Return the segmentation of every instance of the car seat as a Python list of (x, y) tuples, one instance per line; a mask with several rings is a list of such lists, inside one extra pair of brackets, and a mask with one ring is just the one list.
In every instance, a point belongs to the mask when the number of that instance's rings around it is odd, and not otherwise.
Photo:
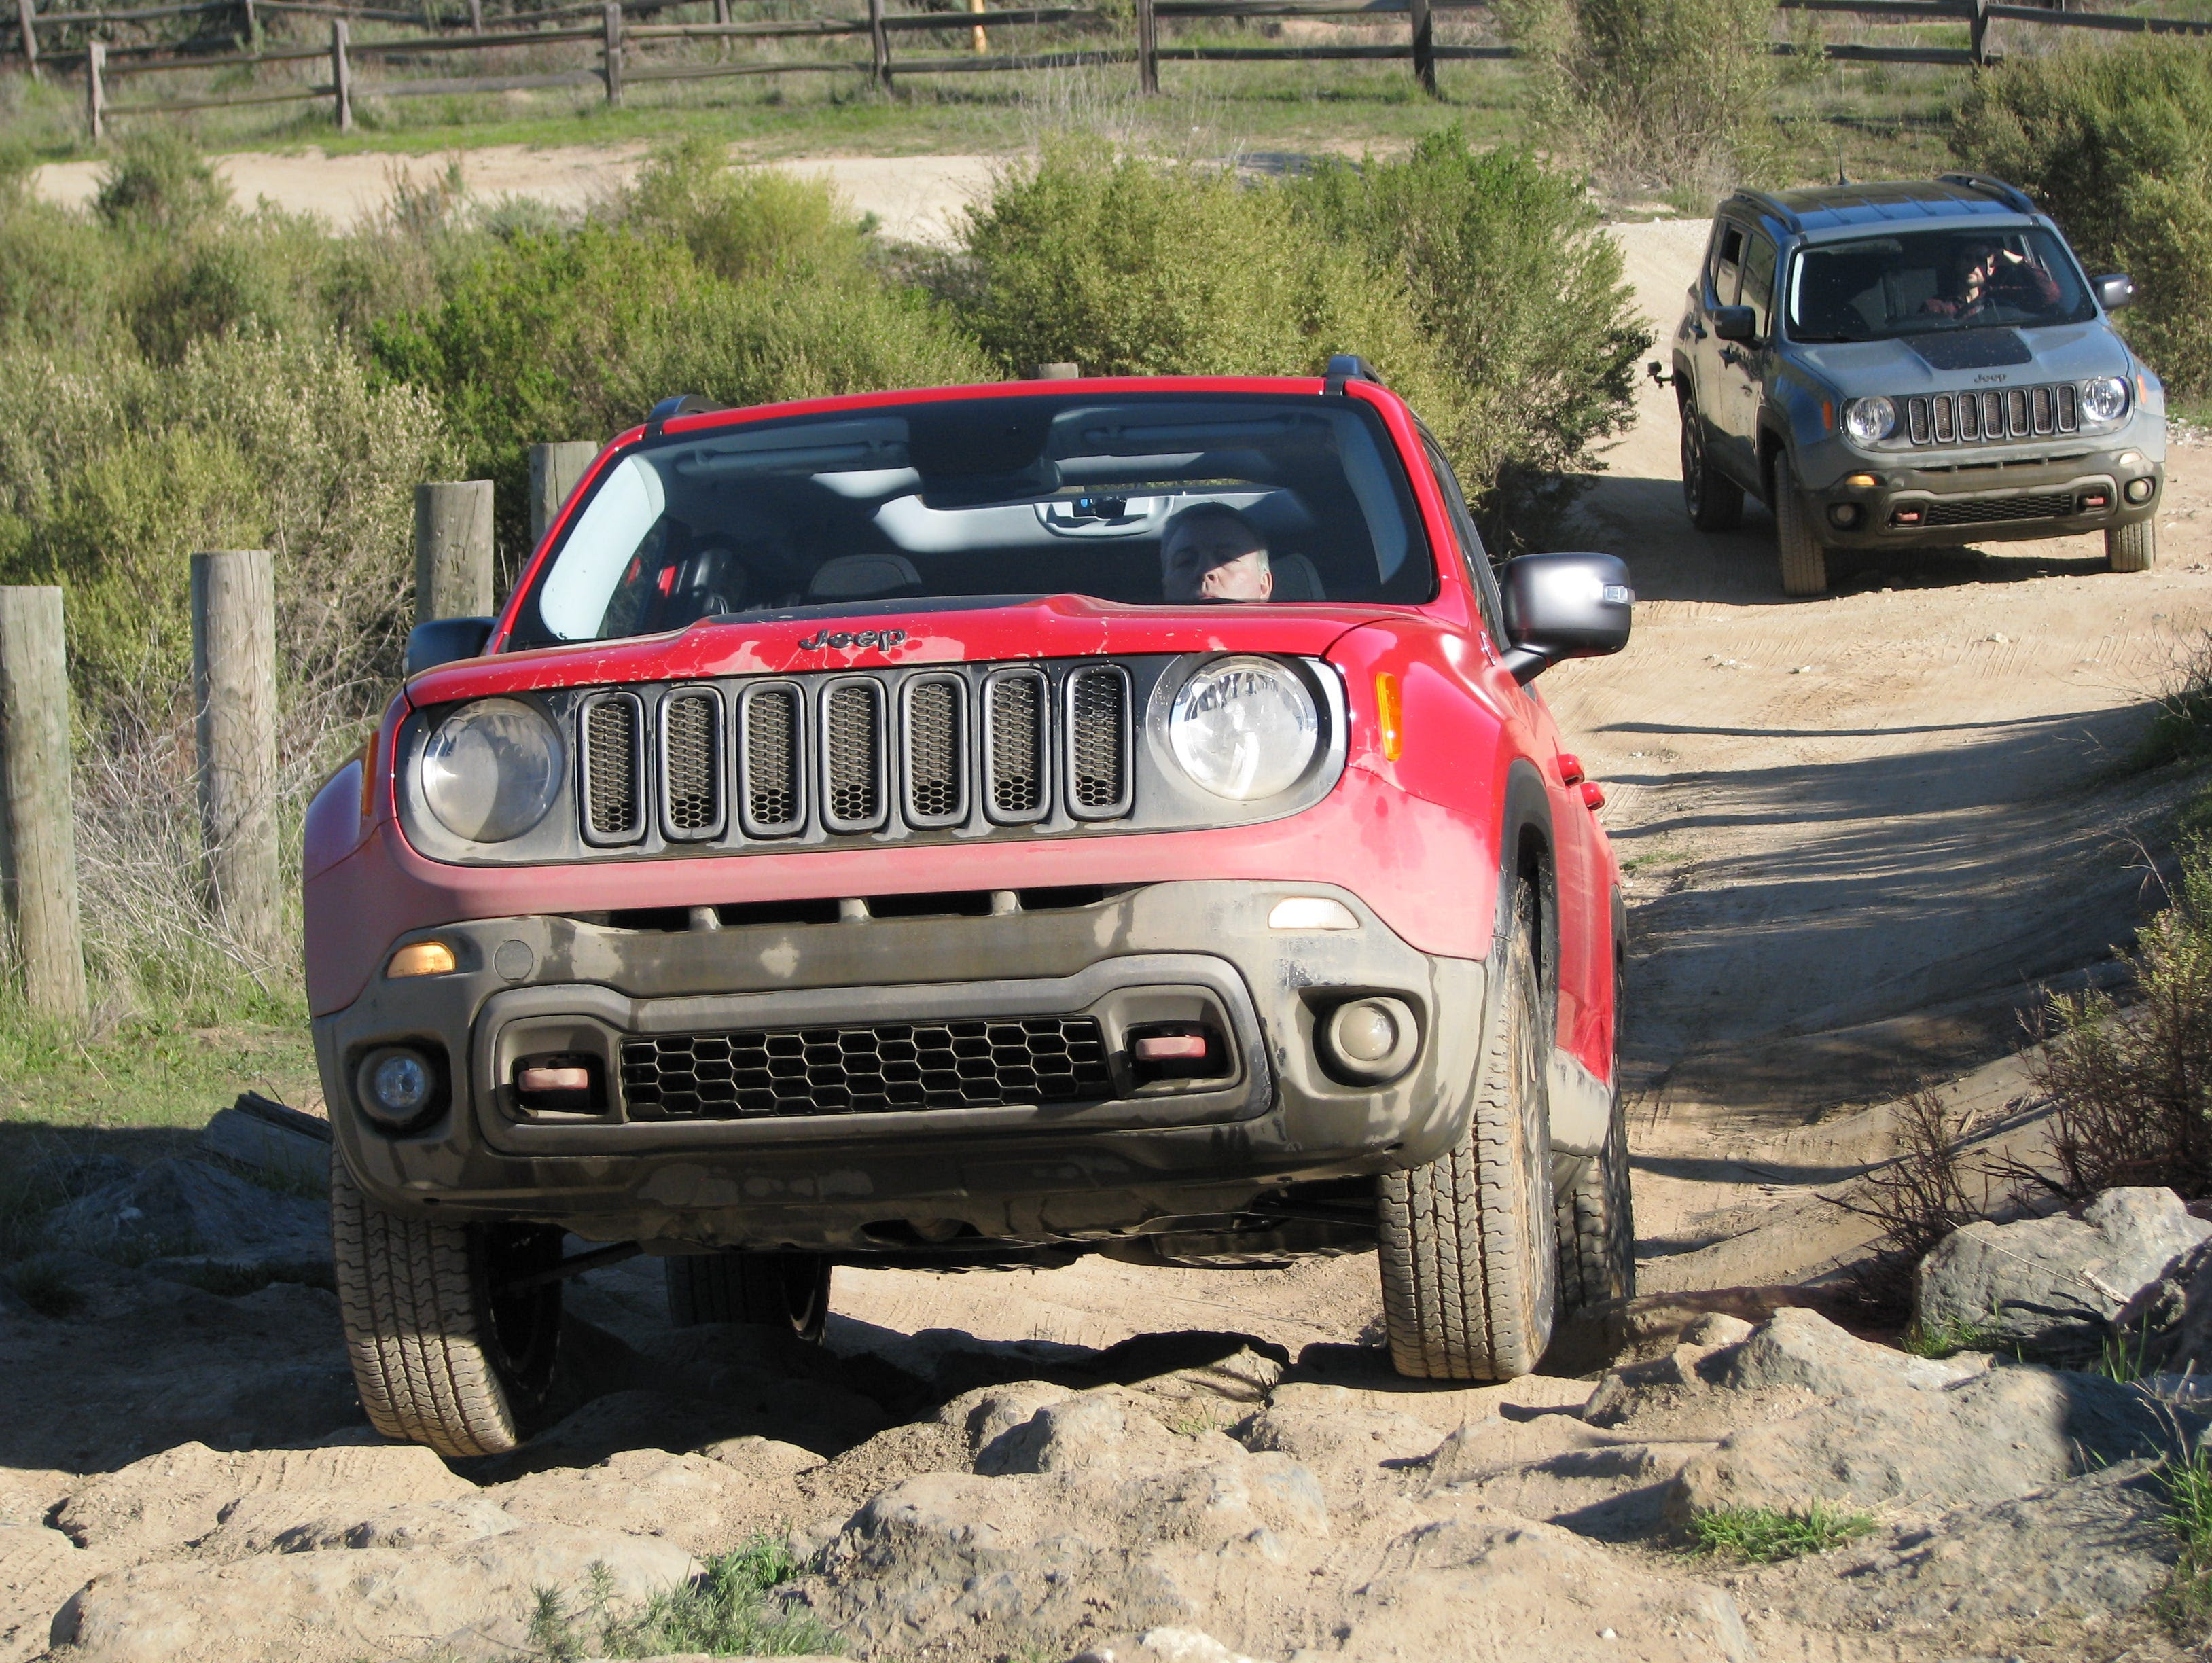
[(872, 598), (921, 592), (922, 586), (919, 573), (910, 561), (902, 555), (871, 554), (833, 557), (817, 569), (808, 585), (807, 599), (818, 602)]
[(1279, 601), (1322, 601), (1327, 598), (1317, 569), (1308, 556), (1296, 552), (1270, 556), (1270, 568), (1273, 580), (1271, 598)]

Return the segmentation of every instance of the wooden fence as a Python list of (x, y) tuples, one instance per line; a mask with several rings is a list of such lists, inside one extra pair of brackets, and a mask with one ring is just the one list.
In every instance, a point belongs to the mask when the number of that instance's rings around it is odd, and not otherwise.
[[(593, 86), (618, 105), (627, 86), (642, 83), (814, 72), (858, 74), (887, 90), (896, 75), (1016, 70), (1134, 64), (1139, 91), (1156, 94), (1162, 62), (1403, 61), (1431, 94), (1439, 62), (1512, 59), (1512, 46), (1439, 43), (1433, 27), (1437, 12), (1486, 10), (1492, 0), (1135, 0), (1133, 21), (1091, 6), (994, 6), (979, 0), (965, 11), (887, 13), (883, 0), (866, 0), (866, 15), (732, 22), (727, 0), (713, 0), (715, 21), (661, 23), (647, 21), (685, 0), (608, 0), (487, 21), (481, 0), (466, 0), (465, 33), (436, 32), (465, 21), (429, 0), (421, 12), (338, 6), (312, 0), (210, 0), (107, 12), (35, 12), (33, 0), (16, 0), (16, 53), (33, 70), (82, 66), (88, 127), (98, 138), (107, 118), (329, 99), (338, 130), (349, 130), (358, 100)], [(1992, 23), (2128, 33), (2212, 34), (2212, 21), (2057, 9), (1989, 0), (1776, 0), (1783, 9), (1844, 13), (1871, 23), (1904, 27), (1965, 24), (1967, 46), (1824, 44), (1822, 53), (1837, 62), (1982, 66), (1997, 60), (1987, 44)], [(88, 43), (82, 51), (42, 52), (40, 27), (112, 27), (188, 15), (227, 17), (258, 44), (260, 14), (329, 16), (328, 45), (265, 45), (256, 50), (187, 52), (173, 46)], [(1403, 32), (1389, 39), (1244, 46), (1161, 39), (1159, 22), (1300, 19), (1390, 24), (1403, 17)], [(265, 88), (112, 103), (108, 86), (122, 77), (325, 62), (328, 78)], [(680, 44), (840, 40), (865, 40), (866, 55), (690, 61), (668, 58), (659, 49)], [(362, 79), (359, 66), (441, 53), (494, 53), (481, 75)], [(1046, 27), (1121, 39), (1018, 52), (990, 52), (989, 31)], [(595, 65), (500, 73), (497, 55), (560, 45), (592, 46)], [(972, 51), (893, 58), (893, 39), (968, 33)], [(362, 21), (425, 25), (431, 33), (390, 39), (355, 41), (350, 26)], [(1795, 53), (1797, 46), (1778, 42), (1777, 54)]]

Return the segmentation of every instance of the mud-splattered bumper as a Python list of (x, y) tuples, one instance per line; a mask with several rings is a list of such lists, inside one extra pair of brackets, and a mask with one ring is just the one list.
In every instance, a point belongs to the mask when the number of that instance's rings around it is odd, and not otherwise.
[[(1460, 1133), (1484, 1004), (1482, 964), (1419, 953), (1340, 888), (1243, 882), (1158, 883), (1093, 901), (994, 914), (632, 929), (557, 915), (483, 920), (403, 937), (444, 942), (456, 956), (451, 973), (374, 980), (353, 1004), (316, 1021), (319, 1063), (341, 1147), (356, 1179), (386, 1205), (455, 1218), (545, 1219), (594, 1240), (887, 1250), (939, 1239), (1085, 1243), (1139, 1229), (1196, 1229), (1298, 1183), (1372, 1173), (1434, 1158)], [(950, 1050), (989, 1048), (994, 1030), (1019, 1053), (1023, 1019), (1062, 1018), (1079, 1036), (1081, 1089), (1023, 1090), (1034, 1055), (1002, 1053), (1008, 1085), (986, 1107), (939, 1073), (931, 1107), (887, 1106), (884, 1078), (912, 1079), (917, 1033), (941, 1069)], [(1377, 994), (1403, 1001), (1420, 1033), (1407, 1072), (1381, 1088), (1334, 1078), (1317, 1048), (1317, 1031), (1340, 1003)], [(362, 1114), (356, 1077), (364, 1059), (392, 1044), (428, 1055), (441, 1075), (440, 1107), (428, 1123), (395, 1136)], [(1204, 1064), (1156, 1069), (1139, 1059), (1132, 1035), (1194, 1031), (1209, 1036)], [(1278, 902), (1301, 897), (1340, 901), (1356, 929), (1271, 928)], [(586, 1095), (537, 1100), (520, 1087), (525, 1069), (552, 1064), (586, 1071)], [(809, 1056), (821, 1059), (823, 1094), (791, 1086)]]

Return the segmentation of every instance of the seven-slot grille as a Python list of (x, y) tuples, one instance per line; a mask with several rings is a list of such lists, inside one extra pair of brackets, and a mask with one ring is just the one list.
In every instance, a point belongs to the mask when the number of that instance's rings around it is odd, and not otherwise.
[(625, 1097), (631, 1112), (668, 1118), (727, 1118), (982, 1108), (1103, 1099), (1114, 1093), (1099, 1021), (1088, 1016), (1048, 1016), (637, 1037), (623, 1041), (621, 1064)]
[(986, 670), (976, 678), (953, 670), (899, 676), (854, 674), (733, 684), (681, 684), (653, 701), (620, 689), (586, 695), (578, 717), (581, 818), (586, 841), (602, 847), (640, 841), (657, 804), (660, 834), (670, 842), (707, 841), (737, 834), (751, 841), (799, 836), (812, 823), (831, 835), (867, 834), (898, 822), (917, 830), (967, 825), (977, 804), (989, 824), (1032, 825), (1050, 815), (1056, 797), (1070, 818), (1094, 821), (1126, 817), (1133, 805), (1130, 674), (1122, 665), (1086, 663), (1070, 669), (1058, 683), (1032, 665)]
[(2078, 388), (2069, 383), (2024, 388), (1917, 396), (1902, 400), (1905, 435), (1913, 446), (1972, 444), (2075, 434), (2079, 428)]

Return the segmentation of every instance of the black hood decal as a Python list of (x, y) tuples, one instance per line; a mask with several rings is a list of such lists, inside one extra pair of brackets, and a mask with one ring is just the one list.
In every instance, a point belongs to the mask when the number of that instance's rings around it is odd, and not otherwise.
[(2008, 327), (1938, 331), (1911, 338), (1910, 345), (1932, 367), (1940, 371), (1956, 371), (2025, 365), (2033, 361), (2033, 355), (2016, 331)]

